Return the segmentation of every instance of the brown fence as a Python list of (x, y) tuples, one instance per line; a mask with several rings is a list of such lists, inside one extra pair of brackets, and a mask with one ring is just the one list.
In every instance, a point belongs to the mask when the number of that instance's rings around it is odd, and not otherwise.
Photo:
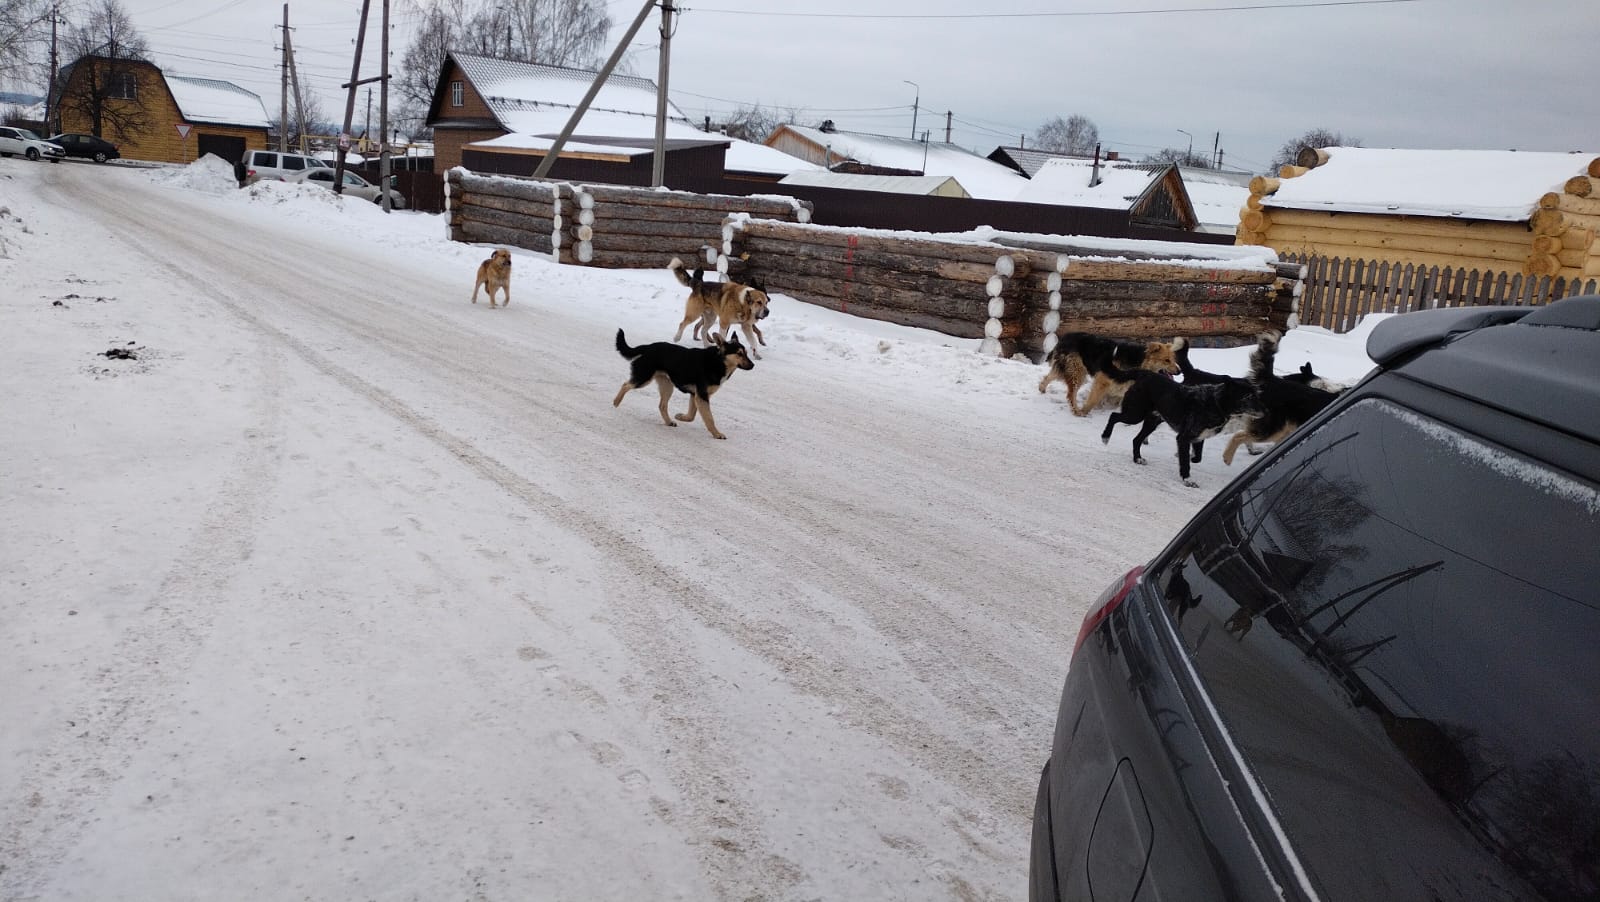
[(1353, 328), (1368, 313), (1396, 313), (1444, 307), (1499, 305), (1540, 305), (1572, 295), (1597, 293), (1600, 279), (1567, 279), (1480, 270), (1289, 254), (1284, 259), (1308, 266), (1299, 308), (1299, 323), (1344, 332)]

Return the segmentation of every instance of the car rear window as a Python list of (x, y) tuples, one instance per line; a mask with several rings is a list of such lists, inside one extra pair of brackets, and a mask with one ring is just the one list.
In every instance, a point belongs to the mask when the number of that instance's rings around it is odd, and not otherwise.
[(267, 152), (255, 151), (252, 157), (252, 165), (259, 168), (277, 168), (277, 158), (276, 154)]
[(1600, 533), (1600, 495), (1594, 484), (1385, 400), (1354, 404), (1258, 473), (1197, 525), (1155, 577), (1208, 692), (1324, 899), (1506, 900), (1595, 898), (1600, 891), (1600, 572), (1593, 542)]

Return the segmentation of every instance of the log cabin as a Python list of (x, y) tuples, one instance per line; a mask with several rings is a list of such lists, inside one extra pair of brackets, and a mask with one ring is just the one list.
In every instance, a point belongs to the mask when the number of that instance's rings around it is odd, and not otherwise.
[(1265, 245), (1279, 252), (1565, 278), (1600, 277), (1600, 155), (1525, 151), (1419, 150), (1332, 147), (1304, 150), (1294, 165), (1283, 166), (1277, 177), (1257, 176), (1240, 216), (1237, 243)]

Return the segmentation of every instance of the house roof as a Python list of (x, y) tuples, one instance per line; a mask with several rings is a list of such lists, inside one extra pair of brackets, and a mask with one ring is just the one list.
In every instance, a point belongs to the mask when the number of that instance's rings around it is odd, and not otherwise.
[(919, 176), (876, 175), (834, 172), (818, 169), (799, 171), (791, 173), (780, 180), (779, 184), (837, 188), (916, 195), (933, 195), (950, 182), (961, 194), (952, 196), (970, 196), (955, 178), (941, 175)]
[(1056, 158), (1079, 159), (1092, 159), (1092, 157), (1016, 147), (1000, 146), (988, 155), (988, 159), (1018, 170), (1030, 178), (1036, 175), (1046, 162)]
[[(441, 77), (429, 122), (439, 128), (454, 124), (503, 129), (510, 134), (471, 145), (478, 148), (533, 151), (549, 149), (596, 77), (595, 71), (531, 64), (460, 53), (449, 54), (491, 110), (494, 122), (438, 120), (437, 116), (447, 88)], [(615, 157), (637, 155), (638, 140), (648, 140), (653, 148), (657, 95), (654, 81), (615, 73), (608, 78), (581, 119), (563, 152), (579, 152), (574, 143), (584, 136), (585, 152)], [(669, 142), (715, 142), (728, 144), (724, 166), (727, 171), (778, 174), (817, 167), (765, 146), (702, 131), (669, 102), (665, 136)]]
[(1327, 149), (1329, 161), (1300, 176), (1282, 179), (1277, 191), (1261, 199), (1265, 207), (1399, 215), (1414, 215), (1517, 222), (1529, 219), (1543, 193), (1560, 190), (1569, 178), (1583, 174), (1595, 154), (1513, 151), (1388, 149), (1337, 147)]
[(1248, 185), (1252, 177), (1250, 173), (1235, 172), (1180, 165), (1179, 170), (1198, 220), (1197, 231), (1219, 234), (1232, 234), (1236, 232), (1239, 222), (1241, 208), (1245, 206), (1250, 193)]
[(831, 156), (855, 161), (877, 167), (897, 169), (924, 174), (954, 177), (974, 197), (1009, 201), (1028, 180), (1013, 169), (952, 144), (919, 141), (903, 138), (842, 131), (823, 131), (817, 128), (787, 124), (779, 127), (765, 142), (771, 146), (786, 130), (829, 151)]
[(163, 76), (181, 114), (186, 121), (268, 128), (271, 122), (260, 96), (230, 82), (213, 79), (181, 76), (163, 72)]
[(1100, 161), (1098, 168), (1098, 183), (1090, 185), (1096, 174), (1094, 160), (1058, 157), (1047, 161), (1033, 178), (1023, 183), (1020, 189), (1011, 199), (1021, 202), (1126, 210), (1130, 210), (1166, 169), (1168, 164), (1150, 164), (1125, 161)]

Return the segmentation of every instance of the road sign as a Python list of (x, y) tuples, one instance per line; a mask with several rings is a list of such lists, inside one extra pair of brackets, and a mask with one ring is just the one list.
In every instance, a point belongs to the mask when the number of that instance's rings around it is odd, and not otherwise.
[(190, 124), (183, 123), (175, 124), (181, 140), (186, 138), (192, 127)]
[(340, 150), (349, 151), (351, 144), (350, 135), (341, 132), (337, 143)]

